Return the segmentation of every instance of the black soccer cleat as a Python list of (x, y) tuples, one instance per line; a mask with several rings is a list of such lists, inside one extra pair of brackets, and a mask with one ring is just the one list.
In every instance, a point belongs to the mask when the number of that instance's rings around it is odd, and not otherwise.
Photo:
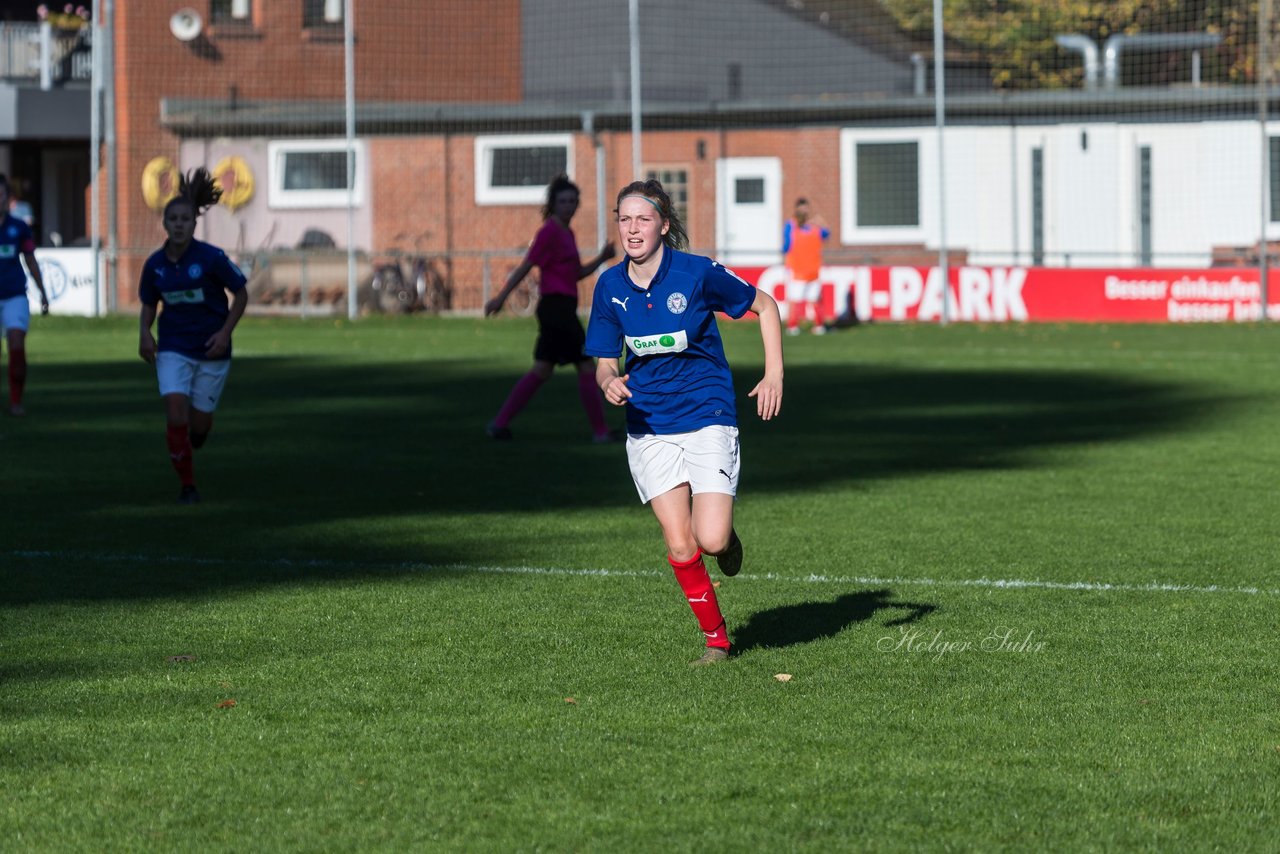
[(200, 503), (200, 497), (195, 485), (184, 485), (181, 490), (177, 500), (178, 504), (195, 504)]
[(731, 530), (731, 539), (728, 548), (716, 558), (719, 570), (725, 577), (732, 577), (737, 575), (741, 568), (743, 557), (743, 548), (742, 543), (735, 530)]
[(513, 435), (511, 431), (508, 427), (497, 427), (491, 423), (486, 426), (486, 434), (493, 439), (497, 441), (509, 441), (513, 439)]

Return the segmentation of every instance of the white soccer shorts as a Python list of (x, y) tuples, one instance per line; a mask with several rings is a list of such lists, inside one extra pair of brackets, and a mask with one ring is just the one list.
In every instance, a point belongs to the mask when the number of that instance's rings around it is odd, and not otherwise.
[(28, 296), (24, 294), (0, 300), (0, 326), (5, 330), (16, 329), (24, 332), (28, 331), (30, 322), (30, 308)]
[(689, 483), (692, 494), (707, 492), (724, 493), (736, 497), (740, 467), (739, 432), (737, 427), (714, 425), (690, 432), (663, 435), (645, 434), (629, 434), (626, 444), (629, 466), (642, 503), (648, 503), (654, 498), (684, 483)]
[(822, 285), (820, 280), (804, 281), (793, 279), (787, 289), (788, 302), (799, 302), (816, 303), (820, 302)]
[(211, 414), (215, 411), (224, 388), (230, 367), (231, 359), (200, 360), (170, 351), (159, 352), (156, 361), (160, 395), (178, 394), (187, 395), (194, 409)]

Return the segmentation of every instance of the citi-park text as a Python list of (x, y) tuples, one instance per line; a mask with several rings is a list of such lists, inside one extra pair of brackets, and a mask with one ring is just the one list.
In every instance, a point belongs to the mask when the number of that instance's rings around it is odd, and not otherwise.
[[(1242, 268), (1204, 269), (1143, 268), (1069, 268), (961, 266), (949, 269), (948, 286), (944, 289), (939, 268), (907, 266), (831, 266), (821, 268), (822, 302), (826, 317), (842, 315), (852, 304), (861, 320), (939, 321), (945, 308), (947, 320), (978, 322), (1030, 321), (1035, 322), (1242, 322), (1262, 319), (1263, 297), (1257, 270)], [(743, 279), (772, 295), (785, 311), (790, 280), (785, 266), (733, 268)], [(1280, 299), (1280, 276), (1270, 276), (1268, 295)], [(1280, 319), (1280, 303), (1269, 299), (1266, 312), (1268, 319)]]

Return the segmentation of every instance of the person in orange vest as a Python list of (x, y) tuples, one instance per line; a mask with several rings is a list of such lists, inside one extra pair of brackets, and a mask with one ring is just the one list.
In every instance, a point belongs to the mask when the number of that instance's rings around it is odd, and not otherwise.
[(789, 272), (787, 291), (789, 307), (787, 322), (788, 335), (799, 335), (799, 324), (811, 307), (813, 316), (813, 334), (822, 334), (826, 332), (820, 299), (821, 287), (819, 276), (822, 263), (822, 244), (831, 234), (820, 216), (812, 216), (807, 198), (801, 198), (796, 200), (793, 217), (784, 226), (782, 247), (786, 266)]

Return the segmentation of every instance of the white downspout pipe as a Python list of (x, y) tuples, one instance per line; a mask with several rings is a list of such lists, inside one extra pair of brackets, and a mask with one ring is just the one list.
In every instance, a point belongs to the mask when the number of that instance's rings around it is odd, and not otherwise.
[(1104, 44), (1104, 85), (1107, 90), (1118, 88), (1120, 76), (1120, 55), (1125, 50), (1194, 50), (1218, 46), (1223, 39), (1220, 33), (1150, 33), (1132, 35), (1116, 34), (1109, 37)]
[(1084, 64), (1084, 82), (1086, 90), (1096, 90), (1098, 83), (1099, 62), (1097, 46), (1093, 40), (1081, 34), (1060, 34), (1055, 37), (1055, 43), (1063, 49), (1077, 51), (1081, 54)]

